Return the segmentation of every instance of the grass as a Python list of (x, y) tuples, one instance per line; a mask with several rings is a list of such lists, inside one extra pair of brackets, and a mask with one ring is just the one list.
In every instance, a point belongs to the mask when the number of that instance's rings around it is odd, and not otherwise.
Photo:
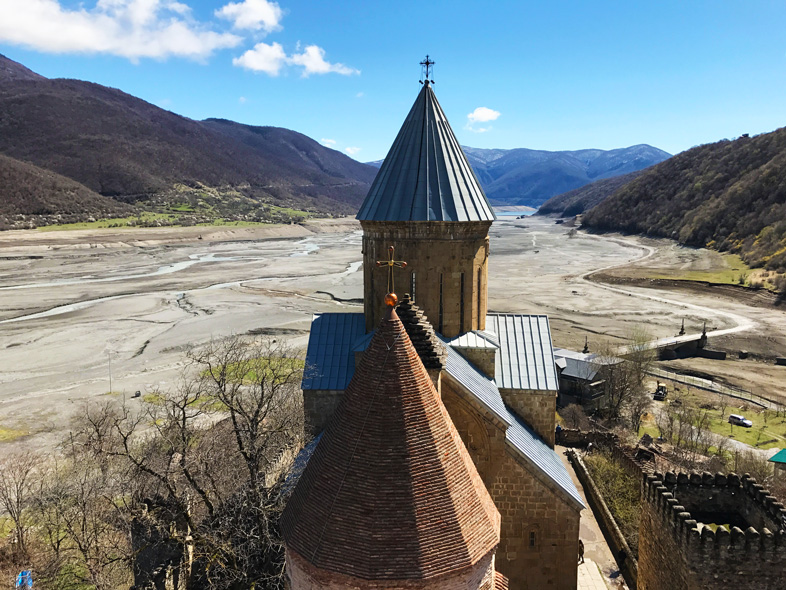
[(159, 393), (147, 393), (142, 396), (142, 400), (147, 403), (154, 405), (159, 406), (163, 405), (165, 400), (163, 395)]
[(725, 267), (712, 270), (686, 270), (676, 269), (668, 274), (655, 274), (651, 278), (659, 279), (680, 280), (726, 284), (740, 284), (740, 278), (742, 277), (742, 285), (747, 281), (752, 269), (742, 261), (738, 254), (721, 254)]
[(168, 213), (162, 213), (144, 212), (139, 215), (118, 218), (102, 219), (91, 222), (70, 223), (64, 224), (42, 226), (37, 228), (37, 231), (45, 232), (111, 228), (116, 229), (138, 229), (138, 225), (129, 225), (129, 223), (150, 222), (159, 220), (170, 222), (176, 220), (178, 216)]
[(30, 435), (29, 431), (25, 430), (9, 428), (4, 427), (0, 425), (0, 442), (12, 442), (21, 438)]

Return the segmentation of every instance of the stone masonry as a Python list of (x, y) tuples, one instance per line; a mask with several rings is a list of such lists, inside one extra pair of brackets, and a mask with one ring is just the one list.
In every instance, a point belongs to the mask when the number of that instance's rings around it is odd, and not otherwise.
[(422, 309), (436, 330), (448, 338), (473, 330), (485, 328), (487, 301), (489, 239), (488, 232), (491, 222), (385, 222), (361, 221), (363, 232), (364, 301), (367, 332), (373, 330), (382, 316), (387, 285), (387, 273), (376, 267), (376, 261), (388, 259), (388, 247), (395, 247), (395, 259), (408, 262), (408, 269), (393, 271), (395, 288), (400, 293), (409, 292), (418, 306)]
[(506, 404), (518, 414), (552, 449), (555, 443), (556, 406), (557, 396), (556, 391), (500, 389), (500, 393)]
[[(702, 588), (751, 590), (755, 589), (782, 590), (786, 587), (786, 531), (786, 509), (750, 476), (671, 473), (657, 474), (644, 476), (642, 486), (642, 511), (640, 524), (638, 590), (690, 590)], [(721, 525), (715, 530), (706, 524)]]
[(506, 444), (505, 424), (494, 418), (461, 392), (460, 387), (448, 376), (442, 382), (442, 399), (484, 483), (488, 488), (502, 518), (501, 538), (496, 560), (496, 569), (510, 579), (510, 588), (525, 590), (547, 588), (571, 590), (576, 589), (579, 520), (581, 515), (544, 482), (535, 477), (521, 458), (513, 454)]

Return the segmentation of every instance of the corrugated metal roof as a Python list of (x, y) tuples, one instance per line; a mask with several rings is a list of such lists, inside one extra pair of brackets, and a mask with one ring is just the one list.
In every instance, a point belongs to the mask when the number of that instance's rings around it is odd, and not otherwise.
[(495, 333), (499, 339), (500, 349), (496, 356), (495, 373), (495, 380), (498, 387), (504, 389), (521, 389), (558, 391), (558, 383), (548, 320), (546, 315), (498, 314), (488, 314), (486, 320), (486, 329)]
[(406, 118), (357, 215), (358, 220), (385, 221), (493, 221), (496, 217), (429, 84), (425, 84)]
[(456, 351), (448, 347), (448, 355), (446, 372), (471, 394), (494, 415), (509, 425), (506, 432), (506, 442), (529, 464), (538, 470), (546, 477), (551, 480), (583, 508), (584, 504), (564, 465), (557, 454), (540, 438), (513, 412), (507, 408), (496, 385)]
[(512, 412), (510, 412), (513, 422), (506, 432), (506, 439), (519, 454), (528, 462), (537, 468), (560, 488), (581, 508), (586, 507), (566, 468), (555, 451), (546, 444), (517, 416)]
[(562, 360), (566, 363), (566, 367), (561, 372), (561, 376), (590, 381), (594, 379), (598, 371), (598, 365), (590, 361), (582, 360), (571, 358), (563, 358)]
[(495, 334), (488, 332), (479, 330), (475, 330), (463, 334), (449, 341), (450, 346), (458, 349), (463, 348), (499, 349), (499, 342)]
[(363, 313), (326, 313), (313, 315), (306, 357), (306, 367), (301, 389), (332, 390), (345, 390), (354, 372), (354, 355), (351, 348), (365, 334), (365, 321)]

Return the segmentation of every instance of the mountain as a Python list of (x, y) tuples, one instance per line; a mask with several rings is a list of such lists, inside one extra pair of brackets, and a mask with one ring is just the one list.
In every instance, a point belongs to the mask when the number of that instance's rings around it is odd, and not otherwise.
[(377, 171), (294, 131), (272, 127), (257, 127), (213, 119), (195, 121), (162, 109), (119, 90), (84, 81), (45, 78), (0, 55), (0, 153), (58, 173), (79, 182), (94, 192), (126, 202), (142, 202), (179, 199), (183, 186), (198, 191), (205, 187), (216, 188), (230, 195), (223, 203), (239, 199), (246, 210), (263, 204), (312, 209), (328, 212), (351, 213), (362, 201)]
[(115, 217), (132, 212), (132, 207), (101, 195), (76, 182), (55, 173), (15, 159), (0, 155), (0, 230), (26, 226), (30, 217), (35, 217), (38, 223), (64, 223), (82, 220), (86, 218)]
[(586, 226), (602, 231), (612, 230), (675, 238), (681, 243), (693, 246), (707, 246), (740, 254), (747, 264), (782, 272), (786, 271), (786, 127), (751, 138), (744, 136), (732, 141), (726, 140), (693, 148), (647, 170), (631, 182), (626, 184), (583, 217)]
[[(515, 149), (485, 149), (462, 146), (465, 153), (491, 203), (495, 205), (523, 205), (537, 207), (552, 197), (586, 185), (594, 181), (621, 175), (640, 170), (669, 158), (670, 154), (664, 151), (644, 144), (612, 150), (591, 149), (572, 151), (550, 151), (521, 148)], [(378, 167), (382, 165), (379, 161), (368, 164)]]
[(579, 188), (563, 193), (551, 198), (541, 205), (537, 212), (538, 215), (559, 214), (564, 217), (571, 217), (585, 212), (596, 206), (624, 185), (641, 175), (643, 171), (637, 171), (626, 174), (596, 181)]

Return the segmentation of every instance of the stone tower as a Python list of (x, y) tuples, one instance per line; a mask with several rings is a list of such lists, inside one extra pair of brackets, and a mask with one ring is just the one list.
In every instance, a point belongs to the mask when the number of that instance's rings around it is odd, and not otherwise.
[(290, 590), (362, 590), (384, 588), (446, 590), (492, 590), (506, 587), (504, 578), (495, 572), (495, 553), (500, 537), (500, 516), (411, 341), (392, 306), (387, 307), (342, 400), (296, 486), (281, 519)]
[(437, 100), (430, 83), (426, 80), (374, 181), (357, 217), (363, 230), (364, 282), (364, 308), (367, 332), (375, 328), (384, 312), (383, 299), (388, 290), (387, 276), (375, 270), (376, 261), (387, 259), (389, 247), (394, 245), (396, 256), (408, 262), (409, 270), (397, 273), (395, 290), (400, 293), (410, 293), (414, 301), (425, 313), (437, 331), (450, 338), (472, 330), (484, 329), (487, 309), (487, 269), (489, 249), (488, 229), (496, 217)]

